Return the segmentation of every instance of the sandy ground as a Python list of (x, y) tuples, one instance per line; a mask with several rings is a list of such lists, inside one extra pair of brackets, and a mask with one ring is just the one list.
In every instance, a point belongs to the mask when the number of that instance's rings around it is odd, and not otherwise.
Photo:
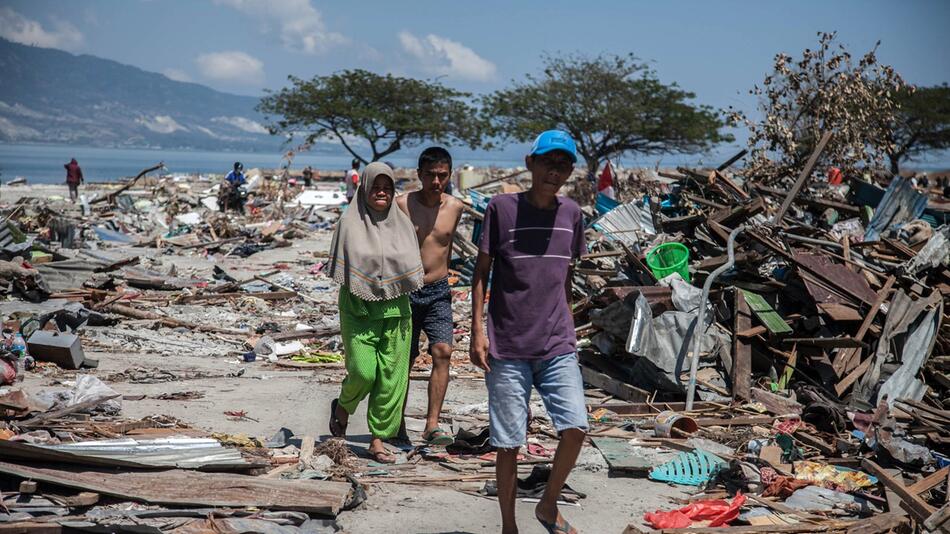
[[(286, 426), (298, 436), (328, 437), (328, 404), (338, 393), (343, 369), (287, 370), (259, 361), (245, 364), (236, 355), (240, 347), (235, 343), (233, 355), (207, 356), (201, 347), (203, 337), (164, 329), (143, 333), (169, 342), (164, 347), (154, 343), (103, 350), (92, 330), (83, 334), (87, 355), (100, 360), (100, 368), (89, 371), (101, 377), (136, 366), (171, 370), (198, 370), (220, 374), (246, 369), (242, 377), (186, 380), (155, 384), (110, 383), (113, 388), (126, 395), (152, 395), (165, 392), (200, 391), (205, 397), (191, 401), (123, 400), (122, 414), (128, 418), (164, 413), (206, 430), (266, 437)], [(475, 482), (465, 485), (412, 485), (393, 483), (377, 484), (370, 488), (368, 500), (357, 509), (341, 513), (338, 521), (348, 532), (483, 533), (500, 532), (500, 517), (494, 499), (469, 495), (455, 488), (477, 490), (484, 482)], [(621, 533), (629, 522), (640, 522), (643, 512), (674, 506), (668, 498), (684, 496), (681, 489), (639, 478), (609, 478), (599, 452), (588, 444), (583, 451), (581, 464), (568, 480), (572, 488), (587, 494), (580, 507), (562, 507), (563, 513), (583, 533)], [(143, 256), (158, 258), (162, 263), (199, 276), (209, 276), (215, 263), (241, 276), (270, 270), (276, 262), (289, 263), (297, 281), (307, 278), (307, 266), (314, 264), (329, 245), (329, 233), (316, 239), (294, 241), (294, 247), (264, 251), (247, 258), (205, 258), (196, 254), (185, 256), (162, 256), (156, 249), (141, 249)], [(449, 385), (445, 409), (486, 401), (484, 381), (458, 378)], [(180, 319), (235, 328), (243, 322), (254, 326), (266, 318), (253, 315), (219, 314), (215, 309), (199, 309)], [(315, 282), (312, 275), (302, 285), (327, 306), (318, 306), (332, 314), (337, 291), (324, 280)], [(355, 449), (362, 450), (368, 441), (364, 404), (351, 419), (349, 437)], [(411, 381), (408, 414), (417, 416), (425, 412), (426, 381)], [(519, 522), (523, 533), (543, 533), (543, 529), (533, 518), (533, 504), (518, 502)], [(9, 300), (0, 303), (0, 313), (56, 307), (56, 303), (49, 301), (39, 306)], [(31, 374), (24, 384), (29, 388), (50, 385), (55, 378)], [(33, 188), (21, 188), (34, 196), (65, 193), (65, 187), (41, 186), (40, 192)], [(228, 410), (244, 410), (253, 420), (234, 421), (223, 413)], [(3, 203), (11, 202), (13, 188), (4, 188)], [(136, 329), (123, 321), (119, 327)], [(449, 472), (439, 468), (440, 476)]]

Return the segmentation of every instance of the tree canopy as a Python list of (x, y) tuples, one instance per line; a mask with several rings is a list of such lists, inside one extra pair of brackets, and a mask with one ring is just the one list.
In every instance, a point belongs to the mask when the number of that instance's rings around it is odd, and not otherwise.
[(699, 152), (720, 141), (731, 140), (731, 136), (718, 132), (723, 125), (717, 112), (707, 106), (697, 106), (689, 102), (695, 95), (679, 88), (675, 83), (663, 84), (648, 66), (638, 61), (633, 55), (588, 57), (573, 55), (562, 57), (544, 57), (544, 68), (541, 76), (527, 75), (525, 82), (513, 82), (512, 86), (487, 96), (482, 99), (486, 121), (492, 125), (492, 133), (503, 139), (530, 141), (541, 131), (554, 128), (564, 129), (573, 136), (590, 172), (595, 172), (603, 160), (626, 153), (654, 154), (676, 152)]
[(898, 106), (895, 96), (904, 86), (902, 78), (892, 67), (878, 63), (876, 56), (876, 46), (854, 62), (851, 53), (842, 45), (835, 43), (835, 33), (819, 33), (819, 46), (815, 49), (805, 49), (798, 60), (782, 52), (775, 56), (773, 72), (766, 76), (761, 86), (756, 86), (749, 92), (759, 97), (759, 120), (751, 120), (739, 111), (732, 114), (733, 119), (748, 126), (750, 155), (746, 161), (756, 175), (779, 178), (791, 175), (803, 166), (825, 131), (834, 131), (821, 156), (817, 165), (836, 165), (849, 173), (864, 167), (879, 167), (891, 149), (891, 128), (895, 121)]
[(930, 87), (906, 87), (897, 93), (899, 108), (891, 133), (891, 149), (888, 154), (892, 174), (898, 174), (900, 162), (914, 157), (931, 150), (944, 150), (950, 148), (950, 86), (944, 84)]
[[(271, 133), (288, 135), (288, 140), (303, 136), (308, 144), (322, 138), (336, 139), (356, 158), (365, 163), (378, 160), (401, 149), (429, 141), (475, 147), (480, 146), (483, 133), (476, 111), (468, 102), (470, 94), (445, 87), (438, 82), (378, 74), (357, 68), (306, 80), (290, 76), (291, 86), (263, 98), (256, 109), (267, 115), (279, 117), (267, 125)], [(369, 151), (360, 146), (354, 139), (365, 141)]]

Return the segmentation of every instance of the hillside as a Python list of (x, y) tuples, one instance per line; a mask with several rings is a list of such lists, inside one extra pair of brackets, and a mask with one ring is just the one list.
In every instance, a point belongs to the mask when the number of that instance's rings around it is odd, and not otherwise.
[(261, 125), (262, 117), (254, 109), (257, 98), (223, 93), (198, 84), (173, 81), (163, 75), (89, 55), (76, 55), (59, 50), (27, 46), (0, 39), (0, 142), (34, 142), (83, 144), (107, 147), (145, 147), (248, 150), (276, 148), (280, 140), (267, 134)]

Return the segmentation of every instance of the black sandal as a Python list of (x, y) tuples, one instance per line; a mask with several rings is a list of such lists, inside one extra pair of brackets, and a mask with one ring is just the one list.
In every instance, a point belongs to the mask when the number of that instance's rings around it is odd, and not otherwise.
[(329, 428), (330, 432), (333, 437), (344, 437), (346, 433), (346, 425), (343, 424), (336, 415), (339, 404), (339, 398), (332, 400), (330, 406), (331, 412), (329, 422)]

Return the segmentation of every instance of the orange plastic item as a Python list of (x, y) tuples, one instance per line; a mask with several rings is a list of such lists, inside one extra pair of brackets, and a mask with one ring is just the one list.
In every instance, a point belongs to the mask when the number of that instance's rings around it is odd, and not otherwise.
[(717, 527), (726, 525), (737, 518), (739, 514), (739, 508), (744, 504), (746, 497), (739, 492), (734, 498), (731, 503), (720, 499), (695, 502), (679, 509), (665, 512), (659, 511), (644, 514), (644, 520), (655, 529), (680, 528), (689, 527), (695, 521), (704, 521), (711, 520), (708, 527)]

